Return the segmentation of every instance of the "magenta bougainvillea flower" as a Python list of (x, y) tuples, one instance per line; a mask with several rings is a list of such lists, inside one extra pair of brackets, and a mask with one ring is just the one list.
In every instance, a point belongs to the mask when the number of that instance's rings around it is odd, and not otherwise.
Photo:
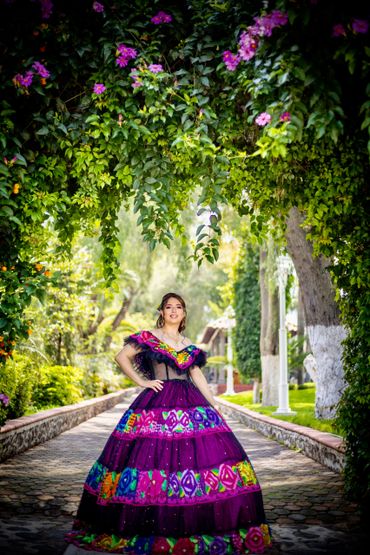
[(135, 88), (141, 87), (143, 84), (139, 76), (137, 68), (132, 68), (131, 73), (130, 71), (130, 76), (133, 80), (132, 87)]
[(281, 122), (290, 122), (291, 120), (291, 116), (290, 112), (286, 111), (281, 114), (280, 118), (279, 118)]
[(287, 24), (289, 20), (288, 18), (288, 14), (280, 11), (281, 10), (274, 10), (266, 17), (270, 17), (272, 22), (274, 26), (283, 26)]
[(8, 405), (10, 400), (8, 396), (6, 394), (2, 393), (0, 393), (0, 402), (5, 406), (7, 406)]
[(335, 37), (345, 36), (346, 34), (346, 30), (343, 24), (338, 23), (340, 24), (335, 24), (332, 29), (332, 36)]
[(274, 28), (283, 26), (288, 23), (288, 15), (280, 10), (274, 10), (272, 12), (262, 16), (254, 18), (255, 23), (247, 28), (247, 30), (242, 32), (239, 41), (238, 53), (235, 55), (228, 51), (224, 51), (223, 58), (226, 66), (229, 71), (234, 71), (240, 60), (249, 61), (254, 57), (258, 46), (260, 37), (271, 36), (272, 32)]
[(32, 65), (32, 67), (40, 77), (46, 78), (50, 77), (50, 73), (46, 68), (44, 65), (37, 61)]
[(53, 9), (53, 2), (50, 0), (40, 0), (41, 8), (41, 15), (42, 19), (49, 19), (52, 13)]
[(262, 127), (266, 125), (271, 122), (271, 118), (272, 119), (270, 114), (266, 112), (262, 112), (256, 117), (255, 122), (258, 125)]
[(151, 18), (151, 22), (157, 25), (159, 24), (166, 23), (170, 23), (172, 20), (172, 16), (169, 14), (164, 13), (166, 12), (160, 11), (156, 14), (156, 15)]
[(18, 86), (23, 86), (21, 87), (27, 88), (31, 86), (33, 79), (33, 72), (31, 71), (27, 71), (24, 75), (18, 74), (13, 78), (13, 82)]
[(368, 32), (369, 24), (367, 20), (357, 19), (353, 19), (352, 24), (352, 30), (356, 33), (361, 34), (365, 34)]
[(136, 58), (137, 54), (136, 50), (123, 44), (119, 44), (117, 48), (118, 58), (117, 56), (116, 63), (121, 67), (126, 67), (131, 59), (132, 59)]
[(229, 52), (228, 50), (223, 52), (223, 60), (226, 66), (229, 71), (235, 71), (235, 70), (238, 65), (240, 61), (240, 56), (237, 54), (233, 54), (230, 50)]
[(258, 42), (255, 37), (251, 36), (248, 32), (243, 32), (240, 38), (239, 43), (239, 55), (242, 60), (248, 61), (254, 57), (256, 50), (258, 46)]
[(150, 64), (148, 67), (149, 71), (150, 71), (155, 74), (163, 71), (163, 66), (160, 64)]
[(106, 89), (106, 86), (104, 84), (100, 83), (95, 83), (93, 87), (93, 92), (98, 95), (102, 94)]
[(104, 12), (105, 9), (103, 4), (99, 3), (101, 2), (94, 1), (92, 7), (95, 12), (100, 13)]

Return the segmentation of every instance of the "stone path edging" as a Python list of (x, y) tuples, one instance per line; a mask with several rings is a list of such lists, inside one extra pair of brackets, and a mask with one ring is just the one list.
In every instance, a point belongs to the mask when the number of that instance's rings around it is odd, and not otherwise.
[(291, 448), (298, 449), (307, 456), (336, 472), (341, 473), (344, 466), (345, 448), (343, 439), (330, 433), (318, 431), (308, 427), (277, 419), (258, 413), (236, 404), (217, 397), (217, 401), (223, 407), (223, 411), (244, 424), (268, 437), (278, 441)]
[(104, 411), (108, 410), (132, 395), (138, 389), (135, 387), (129, 388), (74, 404), (47, 410), (31, 415), (7, 421), (0, 429), (0, 462), (1, 462), (36, 445), (44, 442)]

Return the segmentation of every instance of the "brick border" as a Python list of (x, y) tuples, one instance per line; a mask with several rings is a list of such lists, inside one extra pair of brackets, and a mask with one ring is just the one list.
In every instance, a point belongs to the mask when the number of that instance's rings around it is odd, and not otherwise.
[(344, 467), (345, 449), (343, 438), (330, 433), (318, 431), (308, 427), (277, 419), (264, 415), (258, 413), (236, 404), (217, 397), (217, 401), (223, 408), (223, 412), (231, 416), (251, 428), (272, 439), (276, 440), (293, 449), (297, 449), (309, 457), (327, 467), (337, 473), (341, 473)]
[(137, 387), (129, 388), (74, 404), (47, 410), (31, 415), (7, 421), (0, 429), (0, 462), (1, 462), (38, 444), (42, 443), (83, 422), (102, 412), (111, 408), (133, 394), (137, 392)]

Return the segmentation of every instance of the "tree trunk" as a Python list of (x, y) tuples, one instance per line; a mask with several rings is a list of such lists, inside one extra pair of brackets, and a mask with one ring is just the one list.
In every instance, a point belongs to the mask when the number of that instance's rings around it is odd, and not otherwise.
[(105, 317), (104, 308), (104, 302), (99, 303), (97, 309), (98, 307), (98, 312), (95, 317), (95, 307), (99, 300), (98, 296), (99, 295), (95, 294), (90, 297), (94, 304), (94, 308), (91, 316), (91, 320), (87, 329), (82, 332), (82, 338), (87, 339), (92, 335), (95, 334), (99, 326)]
[(260, 343), (262, 378), (262, 406), (278, 406), (279, 364), (278, 345), (279, 337), (278, 329), (279, 325), (278, 320), (279, 308), (278, 291), (276, 286), (272, 290), (269, 284), (266, 273), (266, 266), (267, 252), (261, 249), (260, 254), (260, 263), (259, 268), (261, 303), (261, 326)]
[[(304, 334), (305, 323), (304, 318), (304, 307), (301, 286), (298, 289), (298, 295), (297, 318), (297, 328), (298, 350), (298, 354), (300, 358), (303, 354), (304, 350), (304, 346), (303, 342)], [(297, 370), (297, 381), (298, 385), (302, 385), (304, 383), (304, 379), (305, 369), (303, 363), (302, 363)]]
[[(115, 331), (125, 317), (131, 304), (134, 297), (137, 291), (131, 291), (129, 298), (123, 299), (121, 307), (113, 321), (111, 328), (111, 332)], [(106, 337), (104, 341), (103, 350), (106, 351), (109, 349), (112, 341), (112, 335), (110, 332)]]
[(254, 379), (253, 382), (253, 404), (259, 404), (260, 402), (260, 393), (261, 385), (258, 379)]
[(343, 350), (342, 342), (346, 335), (343, 327), (340, 323), (338, 306), (335, 301), (333, 284), (327, 268), (331, 261), (322, 256), (314, 257), (312, 245), (306, 238), (306, 232), (301, 226), (305, 218), (295, 206), (289, 212), (286, 231), (287, 249), (294, 263), (300, 284), (305, 312), (306, 325), (312, 352), (317, 364), (317, 372), (315, 413), (317, 418), (331, 418), (335, 416), (337, 404), (345, 387), (343, 368), (341, 359)]

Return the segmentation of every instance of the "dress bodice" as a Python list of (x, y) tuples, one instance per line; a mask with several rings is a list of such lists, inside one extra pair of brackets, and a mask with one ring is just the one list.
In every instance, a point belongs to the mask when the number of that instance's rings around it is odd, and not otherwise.
[(132, 334), (124, 339), (124, 344), (129, 344), (134, 345), (137, 349), (137, 353), (134, 358), (136, 369), (150, 379), (159, 379), (163, 380), (178, 379), (189, 379), (189, 370), (195, 366), (201, 367), (205, 365), (207, 356), (207, 352), (192, 344), (178, 351), (160, 339), (149, 331), (144, 330), (139, 332)]

